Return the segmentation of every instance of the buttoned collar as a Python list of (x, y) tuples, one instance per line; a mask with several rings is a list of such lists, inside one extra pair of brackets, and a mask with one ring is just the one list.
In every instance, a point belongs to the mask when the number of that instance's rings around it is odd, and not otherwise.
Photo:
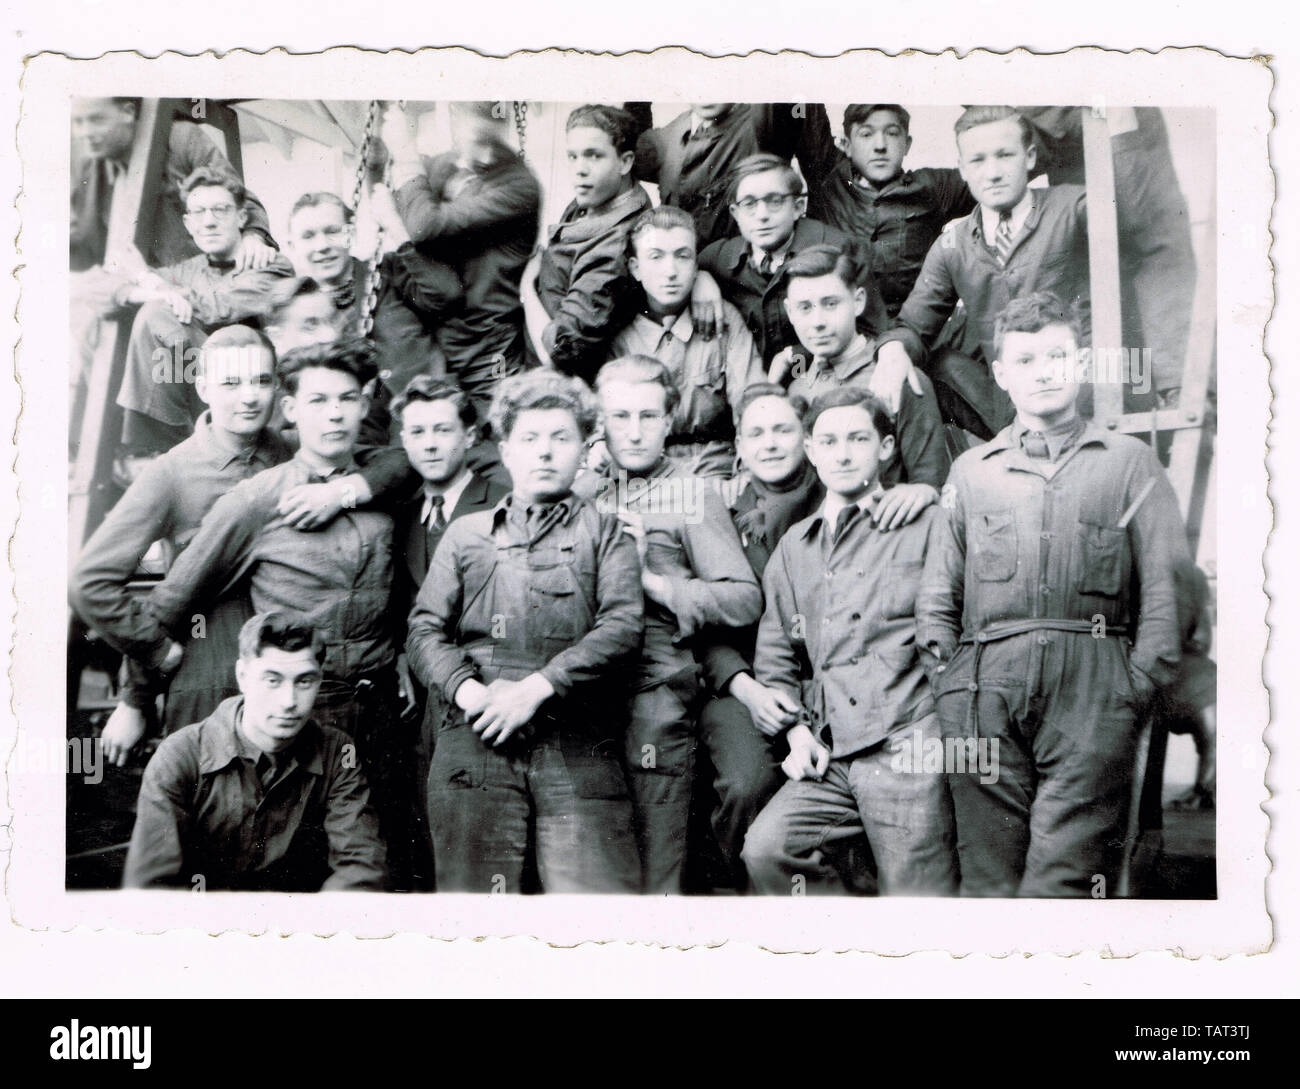
[(434, 496), (441, 495), (443, 502), (443, 518), (449, 519), (473, 478), (472, 472), (465, 468), (453, 483), (442, 489), (435, 489), (426, 482), (421, 488), (422, 508), (421, 523), (427, 521), (431, 509)]
[(640, 341), (650, 346), (645, 354), (653, 354), (665, 332), (669, 333), (675, 339), (689, 344), (695, 330), (689, 305), (683, 308), (667, 325), (648, 312), (638, 313), (632, 323)]
[[(244, 702), (242, 695), (224, 700), (204, 722), (200, 737), (198, 768), (200, 774), (212, 774), (222, 770), (246, 754), (255, 761), (260, 751), (240, 736), (237, 725), (242, 718)], [(323, 739), (314, 721), (309, 719), (287, 750), (281, 756), (289, 758), (286, 767), (296, 764), (311, 775), (324, 775)]]
[(259, 432), (253, 445), (248, 447), (240, 446), (213, 425), (210, 410), (206, 410), (195, 423), (194, 439), (216, 468), (224, 469), (236, 461), (258, 462), (269, 468), (276, 461), (272, 454), (273, 439), (268, 429), (264, 428)]
[[(791, 253), (795, 236), (793, 229), (791, 235), (784, 244), (773, 251), (766, 251), (756, 245), (750, 245), (750, 260), (756, 270), (761, 269), (761, 264), (765, 257), (771, 261), (770, 274), (779, 271), (788, 259)], [(797, 230), (798, 221), (796, 221), (795, 226)]]
[[(527, 520), (526, 508), (518, 506), (516, 497), (513, 492), (507, 492), (492, 510), (492, 523), (495, 528), (505, 519), (514, 514), (522, 524)], [(574, 517), (581, 504), (575, 495), (571, 492), (553, 503), (538, 504), (534, 503), (526, 506), (557, 506), (562, 511), (556, 521), (567, 523)]]

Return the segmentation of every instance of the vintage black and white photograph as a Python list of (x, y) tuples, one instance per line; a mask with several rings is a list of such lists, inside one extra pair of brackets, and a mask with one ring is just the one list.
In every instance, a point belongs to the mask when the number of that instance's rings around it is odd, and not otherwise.
[[(67, 302), (66, 406), (66, 565), (52, 565), (43, 609), (62, 614), (67, 652), (63, 734), (43, 740), (63, 761), (62, 889), (284, 894), (358, 890), (368, 912), (454, 893), (534, 899), (560, 893), (814, 906), (814, 896), (938, 906), (988, 900), (1211, 902), (1226, 895), (1219, 799), (1221, 217), (1222, 107), (1122, 81), (1056, 97), (1040, 68), (1017, 84), (897, 81), (876, 64), (858, 102), (806, 100), (807, 82), (767, 80), (768, 101), (688, 102), (689, 65), (658, 101), (643, 80), (573, 78), (552, 67), (546, 96), (509, 81), (412, 80), (271, 81), (195, 78), (73, 86), (67, 96)], [(1236, 717), (1237, 749), (1257, 749), (1263, 723)], [(624, 908), (595, 898), (582, 909), (607, 921)], [(846, 97), (854, 83), (835, 77), (820, 98)]]

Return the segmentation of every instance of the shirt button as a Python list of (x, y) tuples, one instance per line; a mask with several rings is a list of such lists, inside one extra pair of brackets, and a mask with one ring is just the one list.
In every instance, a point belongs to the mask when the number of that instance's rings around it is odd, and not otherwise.
[(850, 657), (850, 664), (854, 664), (854, 665), (858, 664), (859, 660), (857, 657)]
[(391, 369), (384, 368), (379, 371), (379, 377), (385, 381), (391, 378), (392, 374)]
[(1046, 636), (1040, 636), (1038, 640), (1039, 645), (1046, 645), (1049, 641)]
[(1050, 540), (1051, 536), (1050, 532), (1043, 532), (1040, 534), (1040, 538), (1045, 541)]
[(856, 698), (850, 697), (848, 703), (849, 701), (850, 706), (856, 706), (857, 703)]
[(974, 692), (978, 691), (978, 684), (974, 681), (970, 681), (967, 686), (969, 691)]
[(855, 621), (861, 619), (860, 614), (856, 612), (852, 614), (851, 619)]

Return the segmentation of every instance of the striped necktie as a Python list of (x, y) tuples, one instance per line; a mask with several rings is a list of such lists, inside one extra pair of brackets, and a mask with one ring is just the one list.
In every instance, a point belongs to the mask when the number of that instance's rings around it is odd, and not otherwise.
[(1012, 248), (1011, 211), (1005, 211), (1000, 214), (994, 238), (994, 247), (1000, 264), (1006, 265)]

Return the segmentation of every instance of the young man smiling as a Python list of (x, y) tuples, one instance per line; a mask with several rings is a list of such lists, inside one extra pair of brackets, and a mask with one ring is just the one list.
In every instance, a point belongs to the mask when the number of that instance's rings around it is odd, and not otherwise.
[(383, 888), (386, 857), (366, 785), (345, 734), (310, 717), (322, 678), (324, 639), (299, 617), (266, 613), (253, 616), (240, 630), (235, 671), (240, 694), (221, 703), (208, 717), (165, 739), (145, 770), (124, 875), (125, 887), (178, 887), (193, 891), (248, 890), (281, 892)]
[(124, 409), (122, 440), (126, 456), (152, 456), (167, 450), (190, 434), (203, 405), (195, 398), (191, 374), (197, 350), (215, 327), (263, 318), (273, 305), (275, 286), (293, 275), (291, 263), (277, 254), (265, 268), (239, 268), (236, 260), (248, 214), (243, 186), (215, 170), (203, 167), (184, 181), (185, 221), (200, 255), (144, 275), (121, 287), (113, 297), (118, 306), (140, 305), (132, 326), (123, 379), (116, 403)]
[(644, 295), (642, 311), (612, 340), (611, 356), (644, 355), (656, 357), (668, 367), (681, 396), (667, 441), (668, 454), (687, 463), (695, 475), (731, 477), (735, 460), (735, 416), (746, 387), (765, 378), (763, 366), (742, 316), (731, 304), (722, 302), (723, 319), (717, 336), (706, 340), (696, 329), (690, 306), (698, 269), (694, 220), (683, 209), (663, 205), (645, 212), (633, 224), (629, 238), (628, 270), (640, 284)]
[(338, 195), (330, 192), (308, 192), (295, 201), (289, 215), (287, 248), (300, 275), (316, 281), (340, 315), (340, 333), (353, 336), (358, 332), (360, 315), (364, 305), (367, 274), (366, 263), (351, 255), (353, 236), (353, 212)]
[(968, 774), (949, 775), (957, 817), (963, 896), (1101, 896), (1116, 874), (1128, 804), (1137, 724), (1155, 690), (1175, 678), (1181, 643), (1176, 577), (1179, 564), (1191, 564), (1176, 498), (1153, 451), (1138, 439), (1099, 428), (1077, 413), (1079, 318), (1060, 298), (1038, 292), (1011, 302), (997, 318), (993, 374), (1016, 408), (1016, 420), (991, 440), (956, 459), (918, 600), (916, 641), (932, 674), (944, 736), (997, 742), (1000, 774), (990, 783)]
[(754, 664), (754, 681), (768, 692), (778, 722), (796, 721), (784, 731), (789, 753), (782, 765), (788, 779), (751, 825), (741, 857), (758, 892), (789, 896), (798, 881), (807, 893), (842, 893), (847, 889), (828, 851), (865, 832), (881, 894), (942, 895), (956, 891), (956, 873), (951, 806), (943, 776), (899, 770), (893, 756), (896, 746), (938, 736), (934, 702), (916, 651), (914, 610), (927, 544), (937, 512), (933, 505), (902, 529), (886, 534), (874, 527), (869, 512), (880, 500), (880, 469), (894, 454), (893, 423), (883, 405), (865, 390), (849, 387), (822, 393), (805, 414), (805, 449), (827, 491), (822, 507), (783, 536), (763, 575), (766, 606), (759, 628)]
[(640, 879), (630, 803), (619, 757), (624, 721), (613, 708), (640, 641), (643, 608), (636, 550), (617, 517), (574, 495), (571, 488), (597, 417), (590, 392), (580, 380), (535, 371), (506, 378), (497, 389), (492, 420), (514, 488), (491, 511), (472, 513), (452, 523), (443, 536), (410, 618), (407, 652), (415, 677), (444, 697), (448, 709), (437, 737), (429, 778), (429, 814), (439, 890), (480, 893), (525, 891), (530, 868), (545, 892), (635, 892)]

